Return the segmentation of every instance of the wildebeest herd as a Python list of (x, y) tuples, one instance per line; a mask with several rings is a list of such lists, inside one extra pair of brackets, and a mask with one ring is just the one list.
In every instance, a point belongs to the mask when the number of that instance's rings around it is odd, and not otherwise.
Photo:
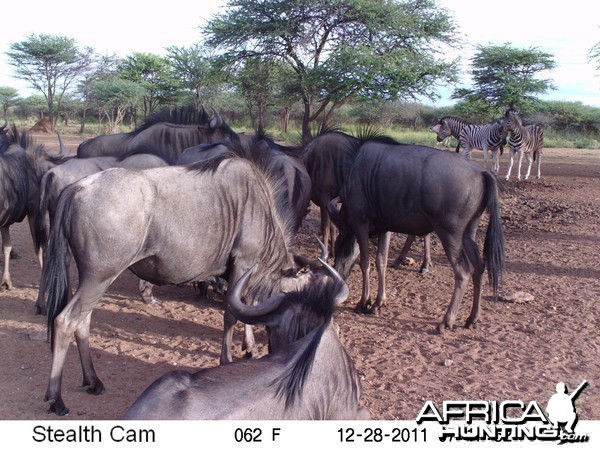
[[(332, 130), (317, 137), (305, 148), (284, 147), (263, 136), (242, 140), (217, 113), (186, 108), (155, 114), (132, 133), (96, 137), (81, 144), (75, 157), (50, 156), (28, 136), (5, 123), (0, 130), (0, 171), (3, 205), (1, 220), (4, 255), (3, 285), (11, 289), (9, 266), (11, 248), (8, 227), (28, 215), (35, 247), (43, 253), (37, 312), (47, 314), (52, 353), (52, 365), (46, 397), (52, 411), (61, 416), (69, 412), (61, 396), (62, 371), (69, 343), (75, 334), (87, 392), (100, 395), (105, 388), (94, 370), (89, 343), (91, 313), (112, 282), (127, 268), (141, 279), (140, 292), (145, 301), (152, 301), (151, 284), (180, 284), (225, 279), (228, 283), (220, 365), (191, 374), (182, 371), (166, 374), (145, 390), (124, 417), (128, 418), (244, 418), (336, 419), (369, 418), (369, 412), (360, 405), (360, 382), (354, 366), (338, 338), (332, 318), (336, 306), (349, 295), (345, 280), (358, 257), (364, 283), (358, 312), (376, 313), (385, 301), (385, 273), (391, 231), (420, 237), (436, 232), (454, 272), (455, 286), (448, 309), (437, 330), (441, 333), (453, 327), (458, 307), (471, 278), (473, 282), (473, 302), (467, 328), (479, 320), (483, 273), (486, 269), (495, 296), (498, 290), (504, 262), (504, 240), (500, 219), (497, 181), (493, 174), (463, 156), (427, 147), (402, 144), (374, 133), (356, 137)], [(315, 260), (295, 253), (294, 239), (311, 199), (322, 209), (321, 258)], [(238, 320), (246, 324), (243, 348), (255, 357), (255, 344), (250, 325), (265, 324), (269, 338), (269, 356), (232, 362), (232, 329)], [(526, 131), (517, 112), (511, 109), (499, 122), (510, 135), (511, 152), (524, 153), (535, 131)], [(380, 281), (375, 302), (371, 302), (369, 287), (369, 238), (378, 237), (376, 264)], [(474, 236), (485, 211), (488, 215), (482, 259)], [(74, 293), (69, 278), (69, 265), (74, 260), (79, 277)], [(334, 255), (333, 267), (326, 263), (329, 249)], [(540, 159), (541, 145), (528, 152)], [(427, 244), (422, 268), (427, 268), (429, 251)], [(330, 217), (339, 232), (331, 233)]]

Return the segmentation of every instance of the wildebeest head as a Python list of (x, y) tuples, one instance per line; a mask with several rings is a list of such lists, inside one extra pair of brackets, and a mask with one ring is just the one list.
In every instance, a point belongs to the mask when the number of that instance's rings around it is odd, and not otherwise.
[(339, 233), (335, 243), (335, 270), (340, 273), (343, 278), (347, 279), (360, 252), (356, 237), (349, 224), (343, 204), (339, 207), (340, 197), (336, 197), (329, 203), (328, 210), (332, 220), (339, 230)]
[(243, 303), (241, 299), (241, 291), (249, 276), (256, 266), (249, 270), (234, 286), (228, 294), (228, 306), (236, 318), (245, 323), (255, 325), (265, 325), (269, 331), (269, 346), (271, 351), (277, 351), (284, 346), (303, 337), (312, 331), (328, 323), (331, 318), (336, 307), (347, 299), (349, 292), (348, 287), (338, 273), (328, 264), (323, 260), (319, 258), (329, 275), (321, 273), (313, 276), (302, 288), (291, 292), (282, 291), (274, 295), (257, 306), (250, 306)]

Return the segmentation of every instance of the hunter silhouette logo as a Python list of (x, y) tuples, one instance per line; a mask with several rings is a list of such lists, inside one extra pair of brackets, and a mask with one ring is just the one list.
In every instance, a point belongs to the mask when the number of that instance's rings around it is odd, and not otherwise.
[(554, 426), (556, 428), (560, 429), (561, 424), (564, 428), (565, 433), (574, 434), (574, 428), (578, 418), (576, 412), (575, 405), (575, 401), (581, 392), (588, 384), (587, 380), (584, 380), (570, 396), (567, 392), (567, 386), (561, 382), (557, 383), (556, 388), (556, 393), (552, 395), (546, 408), (548, 414), (548, 418)]

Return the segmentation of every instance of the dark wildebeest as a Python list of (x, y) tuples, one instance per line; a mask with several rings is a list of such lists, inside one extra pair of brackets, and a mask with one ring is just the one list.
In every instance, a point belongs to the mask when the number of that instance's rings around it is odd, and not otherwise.
[[(475, 235), (483, 212), (487, 210), (490, 216), (484, 246), (484, 255), (493, 292), (496, 298), (504, 262), (504, 243), (496, 180), (493, 175), (477, 164), (455, 154), (423, 146), (404, 145), (382, 140), (367, 141), (355, 151), (350, 172), (340, 194), (342, 206), (339, 210), (334, 200), (331, 204), (331, 214), (341, 230), (336, 245), (335, 269), (347, 278), (359, 250), (361, 271), (363, 276), (363, 290), (357, 310), (374, 313), (385, 303), (385, 271), (390, 231), (422, 236), (434, 231), (438, 236), (454, 271), (455, 287), (451, 302), (443, 320), (437, 328), (440, 333), (453, 327), (458, 306), (469, 283), (469, 277), (473, 279), (473, 305), (466, 326), (474, 325), (479, 317), (481, 290), (481, 278), (486, 266), (479, 255)], [(371, 304), (369, 286), (369, 232), (379, 233), (379, 239), (376, 265), (379, 276), (378, 294), (375, 303)]]
[[(166, 162), (157, 155), (141, 153), (125, 157), (106, 156), (102, 157), (74, 158), (67, 161), (48, 170), (43, 176), (40, 183), (40, 190), (39, 213), (36, 220), (36, 235), (40, 240), (42, 248), (46, 247), (49, 230), (54, 222), (58, 198), (62, 191), (69, 185), (87, 176), (110, 168), (119, 167), (132, 170), (139, 170), (167, 166)], [(43, 298), (39, 295), (36, 304), (36, 309), (39, 314), (45, 314), (45, 304)], [(151, 302), (152, 298), (142, 297), (145, 302)], [(142, 293), (146, 285), (141, 283), (140, 292)], [(43, 290), (40, 288), (40, 295)]]
[[(292, 225), (289, 210), (282, 206), (286, 193), (261, 171), (258, 165), (230, 153), (220, 158), (189, 166), (175, 166), (137, 171), (114, 168), (89, 176), (67, 187), (60, 196), (56, 215), (57, 219), (49, 240), (47, 258), (43, 268), (44, 296), (47, 300), (48, 322), (53, 351), (53, 364), (45, 400), (50, 402), (50, 410), (60, 415), (68, 412), (61, 397), (61, 382), (63, 366), (71, 337), (75, 334), (88, 393), (100, 394), (104, 388), (93, 367), (89, 345), (89, 328), (92, 311), (112, 282), (128, 267), (135, 275), (154, 284), (177, 284), (206, 280), (213, 276), (227, 275), (228, 282), (233, 285), (254, 263), (259, 264), (244, 289), (244, 296), (250, 302), (268, 297), (272, 292), (295, 290), (300, 288), (312, 275), (297, 264), (292, 251)], [(232, 361), (231, 344), (235, 317), (225, 309), (221, 363)], [(79, 273), (79, 285), (72, 298), (68, 274), (70, 248)], [(255, 350), (255, 342), (246, 342), (246, 348)]]
[(101, 156), (118, 156), (130, 150), (146, 145), (148, 149), (154, 148), (158, 155), (170, 164), (174, 164), (181, 153), (187, 148), (204, 143), (229, 142), (239, 142), (239, 137), (223, 120), (215, 109), (211, 118), (204, 109), (199, 111), (194, 107), (186, 107), (173, 110), (165, 110), (154, 114), (148, 117), (143, 124), (131, 132), (108, 135), (102, 135), (85, 141), (80, 144), (77, 151), (77, 157), (81, 158)]
[[(330, 202), (339, 195), (340, 190), (347, 178), (350, 167), (346, 162), (345, 154), (353, 149), (368, 137), (373, 138), (377, 136), (371, 129), (360, 130), (360, 136), (355, 137), (339, 131), (325, 132), (316, 137), (307, 145), (303, 155), (304, 164), (312, 182), (312, 190), (311, 199), (319, 207), (321, 216), (321, 229), (323, 241), (328, 249), (333, 249), (337, 233), (335, 225), (332, 223), (328, 209)], [(424, 245), (424, 254), (420, 271), (424, 274), (431, 268), (430, 237), (426, 235)], [(394, 268), (405, 262), (415, 236), (407, 236), (405, 243), (397, 259), (391, 264)]]
[(6, 129), (7, 125), (6, 119), (4, 124), (0, 129), (0, 197), (2, 201), (0, 205), (0, 228), (2, 239), (4, 261), (3, 274), (0, 288), (12, 289), (13, 285), (10, 274), (10, 258), (12, 247), (9, 228), (13, 223), (21, 222), (27, 215), (36, 253), (40, 264), (42, 263), (41, 238), (36, 233), (35, 222), (39, 213), (39, 180), (43, 173), (54, 165), (54, 161), (60, 159), (64, 153), (64, 148), (59, 135), (60, 153), (55, 156), (50, 156), (46, 153), (42, 144), (35, 144), (28, 133), (19, 133), (14, 123), (10, 129)]
[(250, 274), (246, 273), (236, 284), (228, 295), (228, 304), (233, 314), (242, 322), (266, 325), (269, 331), (270, 354), (262, 358), (205, 369), (192, 374), (184, 371), (173, 371), (161, 377), (148, 387), (125, 414), (124, 418), (138, 420), (193, 419), (264, 420), (271, 419), (324, 420), (370, 419), (370, 415), (367, 409), (359, 405), (361, 392), (360, 379), (348, 354), (340, 342), (332, 317), (336, 306), (348, 297), (348, 289), (342, 279), (320, 276), (299, 292), (280, 293), (268, 299), (258, 307), (245, 305), (240, 298), (243, 284)]

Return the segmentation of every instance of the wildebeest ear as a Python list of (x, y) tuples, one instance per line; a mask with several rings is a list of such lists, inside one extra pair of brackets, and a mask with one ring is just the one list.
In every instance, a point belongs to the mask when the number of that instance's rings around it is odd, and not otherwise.
[(331, 218), (335, 225), (339, 228), (341, 220), (341, 207), (338, 206), (338, 204), (341, 200), (339, 196), (331, 200), (331, 202), (329, 203), (327, 208)]
[(211, 108), (213, 112), (213, 116), (209, 124), (211, 129), (216, 129), (222, 126), (223, 124), (223, 120), (218, 112), (215, 108), (211, 106)]

